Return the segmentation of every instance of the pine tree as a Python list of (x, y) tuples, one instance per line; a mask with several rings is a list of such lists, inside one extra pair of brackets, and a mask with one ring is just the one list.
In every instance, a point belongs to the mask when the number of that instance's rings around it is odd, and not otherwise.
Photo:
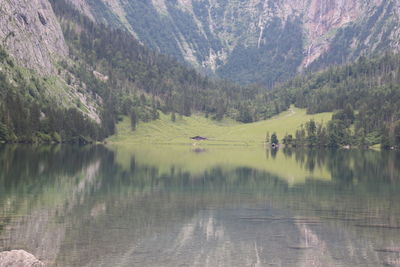
[(274, 132), (271, 136), (271, 144), (276, 145), (280, 144), (279, 143), (279, 141), (276, 133)]
[(138, 123), (138, 117), (135, 110), (132, 110), (130, 116), (131, 127), (132, 131), (135, 131)]
[(8, 130), (6, 126), (6, 125), (1, 122), (0, 123), (0, 142), (4, 142), (8, 141), (9, 135)]

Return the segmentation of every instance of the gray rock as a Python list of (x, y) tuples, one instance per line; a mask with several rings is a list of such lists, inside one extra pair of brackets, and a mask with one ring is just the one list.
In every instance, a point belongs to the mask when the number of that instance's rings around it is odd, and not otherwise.
[(0, 252), (0, 267), (45, 267), (44, 263), (35, 258), (33, 255), (23, 250), (14, 250), (10, 251)]
[(53, 62), (68, 56), (68, 49), (59, 23), (48, 0), (0, 0), (0, 45), (6, 48), (7, 52), (15, 58), (18, 63), (35, 70), (40, 74), (45, 75), (56, 74), (56, 69)]

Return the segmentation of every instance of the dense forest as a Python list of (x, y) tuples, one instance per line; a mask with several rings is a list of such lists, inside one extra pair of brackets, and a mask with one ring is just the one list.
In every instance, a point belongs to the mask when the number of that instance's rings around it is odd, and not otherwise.
[(298, 107), (307, 109), (310, 114), (323, 112), (334, 111), (333, 121), (328, 124), (328, 129), (336, 129), (340, 132), (338, 144), (343, 145), (353, 145), (363, 143), (370, 145), (380, 143), (385, 147), (400, 146), (400, 55), (387, 53), (383, 56), (371, 59), (361, 57), (355, 63), (344, 66), (335, 66), (319, 73), (311, 73), (296, 77), (288, 82), (277, 87), (269, 94), (279, 105), (289, 107), (290, 104), (294, 104)]

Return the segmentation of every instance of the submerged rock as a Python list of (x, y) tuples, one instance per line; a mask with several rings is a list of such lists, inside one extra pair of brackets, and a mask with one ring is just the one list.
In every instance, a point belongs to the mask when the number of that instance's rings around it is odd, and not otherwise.
[(35, 258), (33, 255), (23, 250), (14, 250), (10, 251), (0, 252), (0, 267), (6, 267), (4, 266), (11, 267), (45, 267), (44, 263)]

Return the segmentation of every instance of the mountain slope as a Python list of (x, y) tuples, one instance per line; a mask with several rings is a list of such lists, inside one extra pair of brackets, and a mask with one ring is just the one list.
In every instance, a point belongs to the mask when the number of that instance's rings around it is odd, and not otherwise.
[(142, 42), (150, 47), (188, 62), (198, 67), (218, 74), (222, 77), (245, 83), (261, 83), (270, 86), (277, 81), (281, 81), (310, 66), (315, 70), (327, 65), (352, 61), (359, 56), (379, 53), (387, 49), (395, 50), (399, 49), (399, 12), (400, 1), (396, 0), (385, 1), (379, 0), (368, 1), (360, 0), (341, 1), (323, 0), (281, 0), (277, 1), (263, 0), (241, 1), (215, 0), (178, 0), (174, 1), (162, 0), (140, 1), (102, 0), (69, 0), (97, 22), (106, 23), (115, 27), (123, 27), (133, 34)]
[(166, 113), (188, 115), (194, 112), (203, 112), (215, 119), (221, 119), (225, 116), (247, 122), (260, 116), (265, 117), (273, 115), (276, 109), (272, 111), (262, 105), (250, 112), (246, 105), (265, 101), (256, 98), (259, 88), (238, 86), (224, 81), (214, 81), (198, 73), (193, 69), (178, 62), (173, 58), (161, 55), (140, 44), (131, 34), (121, 30), (94, 23), (64, 0), (38, 0), (32, 6), (24, 0), (7, 1), (1, 11), (8, 15), (2, 18), (5, 39), (0, 49), (0, 141), (36, 142), (38, 140), (47, 141), (57, 141), (86, 142), (90, 140), (101, 140), (114, 133), (116, 122), (124, 115), (131, 116), (133, 129), (139, 121), (146, 121), (158, 119), (160, 110)]
[(17, 59), (18, 62), (26, 67), (37, 70), (39, 73), (47, 75), (56, 73), (56, 68), (54, 64), (57, 60), (66, 58), (68, 54), (68, 49), (59, 24), (50, 4), (47, 0), (23, 0), (19, 1), (11, 0), (2, 0), (0, 8), (0, 45), (4, 47), (10, 55)]
[(60, 24), (54, 13), (51, 4), (46, 0), (3, 0), (0, 7), (0, 142), (5, 141), (34, 142), (41, 140), (47, 142), (53, 141), (58, 142), (63, 138), (65, 142), (80, 135), (97, 138), (100, 119), (100, 100), (95, 96), (86, 93), (84, 88), (79, 84), (63, 66), (69, 64), (68, 49)]

